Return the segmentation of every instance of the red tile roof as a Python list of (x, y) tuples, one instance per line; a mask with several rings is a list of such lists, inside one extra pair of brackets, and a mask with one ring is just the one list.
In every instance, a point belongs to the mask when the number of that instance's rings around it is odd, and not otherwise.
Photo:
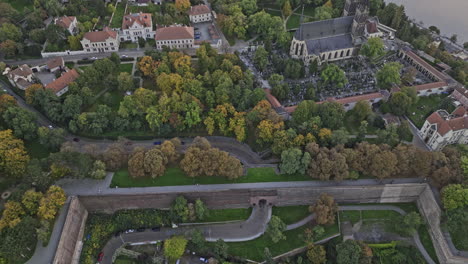
[(423, 67), (430, 72), (440, 80), (444, 80), (447, 78), (444, 74), (437, 70), (432, 66), (416, 54), (410, 50), (404, 52), (406, 53), (406, 54)]
[(336, 101), (342, 104), (356, 103), (357, 102), (367, 100), (365, 101), (373, 100), (381, 98), (383, 98), (382, 94), (378, 92), (373, 93), (367, 94), (354, 96), (338, 99), (336, 99)]
[(193, 39), (194, 37), (194, 29), (193, 27), (181, 26), (171, 26), (169, 27), (161, 27), (156, 30), (155, 39), (156, 41), (165, 40), (170, 40), (189, 39)]
[(456, 108), (452, 113), (452, 115), (457, 116), (457, 117), (464, 116), (466, 112), (466, 110), (464, 106), (460, 106)]
[(143, 26), (144, 27), (152, 27), (152, 17), (150, 13), (135, 13), (133, 14), (125, 15), (123, 19), (122, 25), (122, 29), (127, 29), (133, 25), (135, 23), (136, 23)]
[(87, 39), (91, 42), (104, 42), (108, 39), (111, 38), (116, 39), (117, 37), (117, 32), (115, 31), (113, 31), (106, 27), (103, 31), (99, 31), (89, 32), (85, 33), (84, 37), (82, 38)]
[(63, 57), (55, 57), (55, 58), (48, 60), (46, 64), (49, 70), (58, 67), (62, 67), (64, 66), (64, 62)]
[(448, 132), (451, 130), (451, 129), (447, 122), (444, 118), (442, 118), (438, 112), (435, 112), (429, 116), (426, 120), (430, 123), (433, 124), (437, 124), (437, 130), (440, 135), (443, 136)]
[(44, 88), (48, 89), (51, 89), (56, 93), (60, 91), (76, 80), (79, 76), (78, 72), (74, 69), (71, 70), (65, 73), (60, 77), (51, 83), (50, 83)]
[(441, 88), (447, 86), (447, 83), (444, 81), (440, 81), (442, 82), (436, 82), (425, 84), (413, 86), (416, 90), (416, 91), (420, 91), (432, 89), (436, 89)]
[(440, 135), (443, 136), (450, 131), (457, 131), (463, 129), (468, 129), (468, 118), (466, 109), (463, 107), (459, 107), (451, 114), (459, 117), (457, 117), (447, 120), (442, 117), (437, 111), (432, 114), (426, 119), (429, 123), (433, 124), (437, 124), (437, 130)]
[(55, 20), (55, 23), (60, 26), (66, 29), (68, 29), (73, 22), (77, 18), (74, 16), (62, 16), (64, 17), (60, 17)]
[(264, 89), (266, 96), (267, 100), (269, 101), (273, 108), (277, 108), (282, 106), (281, 105), (279, 101), (278, 101), (276, 97), (271, 94), (270, 89), (264, 88)]
[(378, 32), (377, 23), (375, 22), (368, 22), (366, 26), (367, 32), (371, 34), (373, 33), (377, 33)]
[(191, 8), (188, 12), (188, 14), (193, 16), (196, 15), (206, 14), (211, 12), (210, 8), (206, 5), (194, 5), (196, 6), (192, 6)]

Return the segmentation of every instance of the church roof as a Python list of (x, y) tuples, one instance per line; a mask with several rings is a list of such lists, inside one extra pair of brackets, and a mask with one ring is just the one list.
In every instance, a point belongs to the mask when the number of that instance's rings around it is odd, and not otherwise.
[(341, 35), (350, 33), (353, 21), (354, 16), (347, 16), (331, 19), (325, 20), (306, 23), (302, 23), (299, 28), (296, 32), (294, 37), (298, 40), (305, 40), (325, 38), (333, 36)]
[(338, 50), (354, 47), (352, 39), (351, 34), (347, 34), (337, 35), (324, 38), (306, 40), (307, 47), (308, 51), (308, 54), (319, 54), (323, 52)]

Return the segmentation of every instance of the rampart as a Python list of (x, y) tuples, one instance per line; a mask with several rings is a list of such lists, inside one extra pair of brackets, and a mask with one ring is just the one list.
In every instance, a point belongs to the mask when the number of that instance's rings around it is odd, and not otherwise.
[(245, 208), (262, 198), (276, 206), (303, 205), (313, 204), (322, 193), (327, 193), (335, 197), (338, 203), (393, 203), (416, 202), (423, 217), (430, 227), (429, 231), (440, 263), (458, 264), (467, 263), (467, 259), (456, 256), (451, 252), (440, 228), (440, 222), (441, 210), (429, 186), (424, 183), (410, 183), (406, 184), (371, 185), (353, 186), (329, 186), (270, 188), (242, 189), (229, 189), (214, 191), (204, 191), (184, 193), (172, 192), (144, 193), (144, 190), (138, 194), (118, 195), (85, 196), (73, 197), (53, 264), (77, 263), (81, 249), (81, 242), (88, 212), (104, 212), (111, 213), (123, 209), (156, 208), (162, 209), (169, 208), (171, 203), (179, 194), (190, 200), (202, 199), (209, 208), (217, 209), (228, 208)]

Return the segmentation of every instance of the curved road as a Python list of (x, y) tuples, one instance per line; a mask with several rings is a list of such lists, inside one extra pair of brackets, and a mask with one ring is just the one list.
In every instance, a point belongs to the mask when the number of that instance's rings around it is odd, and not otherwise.
[(150, 231), (121, 234), (120, 236), (111, 238), (106, 244), (103, 250), (104, 256), (103, 260), (100, 262), (103, 264), (112, 264), (112, 257), (116, 250), (121, 247), (124, 243), (148, 243), (154, 241), (161, 241), (176, 235), (182, 235), (189, 236), (194, 229), (199, 229), (203, 234), (207, 241), (215, 241), (219, 239), (222, 239), (227, 242), (238, 242), (252, 240), (262, 235), (265, 231), (267, 224), (271, 217), (271, 206), (267, 205), (261, 206), (258, 205), (253, 207), (252, 213), (248, 219), (244, 221), (221, 224), (191, 225), (184, 225), (183, 227), (173, 228), (163, 228), (159, 231), (154, 232)]

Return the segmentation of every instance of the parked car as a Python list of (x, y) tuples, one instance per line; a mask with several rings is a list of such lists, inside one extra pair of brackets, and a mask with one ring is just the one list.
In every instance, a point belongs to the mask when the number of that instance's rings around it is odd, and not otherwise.
[(79, 142), (80, 140), (81, 139), (74, 137), (76, 138), (73, 138), (74, 143), (75, 142)]
[(161, 230), (161, 228), (159, 227), (153, 227), (151, 230), (155, 232), (157, 232)]
[(157, 141), (153, 142), (153, 145), (161, 145), (162, 142), (160, 141)]
[(138, 227), (136, 231), (138, 232), (142, 232), (146, 230), (146, 228), (144, 227), (140, 227), (139, 229)]
[(55, 128), (51, 125), (49, 125), (48, 127), (49, 129), (53, 129)]
[(121, 58), (128, 58), (128, 56), (126, 55), (122, 55)]
[(91, 57), (91, 60), (97, 60), (99, 58), (95, 57)]
[(83, 60), (89, 60), (89, 58), (88, 57), (84, 57), (84, 58), (81, 59)]
[(126, 233), (133, 233), (136, 231), (133, 229), (129, 229), (124, 232)]
[(99, 262), (103, 260), (104, 253), (102, 252), (101, 251), (98, 255), (97, 261), (99, 261)]

